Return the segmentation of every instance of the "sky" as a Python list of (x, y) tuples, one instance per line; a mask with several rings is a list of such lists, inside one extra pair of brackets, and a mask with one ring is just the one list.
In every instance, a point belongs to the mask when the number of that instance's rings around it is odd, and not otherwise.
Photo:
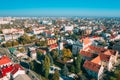
[(101, 16), (120, 17), (120, 0), (0, 0), (0, 16)]

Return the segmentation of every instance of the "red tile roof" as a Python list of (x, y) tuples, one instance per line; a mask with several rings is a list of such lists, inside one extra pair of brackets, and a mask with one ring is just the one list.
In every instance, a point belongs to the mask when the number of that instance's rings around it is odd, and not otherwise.
[(56, 43), (51, 45), (50, 44), (50, 49), (54, 49), (58, 47), (58, 44)]
[(14, 64), (16, 65), (5, 66), (2, 68), (0, 68), (0, 78), (4, 77), (4, 75), (5, 77), (7, 73), (11, 73), (14, 74), (20, 69), (21, 70), (25, 70), (18, 64)]
[(86, 60), (83, 66), (84, 66), (84, 68), (88, 69), (97, 73), (98, 73), (101, 66), (97, 64), (90, 61)]
[(12, 62), (9, 58), (10, 57), (4, 56), (3, 55), (0, 59), (0, 65), (2, 65)]
[(107, 63), (110, 59), (110, 55), (107, 55), (102, 53), (99, 55), (101, 60), (103, 61), (107, 61)]
[(11, 73), (14, 74), (19, 70), (24, 70), (19, 64), (15, 64), (13, 69)]
[(85, 51), (80, 51), (80, 54), (84, 56), (92, 58), (93, 56), (93, 54), (89, 52)]
[(99, 64), (101, 61), (100, 56), (98, 56), (92, 60), (90, 61), (97, 64)]
[(84, 45), (86, 45), (90, 43), (91, 41), (89, 37), (87, 37), (84, 39), (83, 40)]
[(90, 49), (95, 51), (98, 52), (103, 52), (107, 49), (101, 47), (93, 46), (89, 46)]
[(13, 69), (13, 65), (9, 66), (8, 66), (1, 68), (0, 73), (0, 78), (4, 77), (5, 75), (6, 77), (6, 73), (8, 73), (12, 71)]
[(116, 51), (114, 50), (108, 50), (104, 52), (104, 54), (109, 55), (115, 55), (116, 53)]

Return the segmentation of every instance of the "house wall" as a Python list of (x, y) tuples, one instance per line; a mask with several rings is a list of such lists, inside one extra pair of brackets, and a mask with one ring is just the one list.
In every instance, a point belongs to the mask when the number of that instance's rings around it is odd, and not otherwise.
[(98, 73), (98, 80), (100, 80), (103, 76), (102, 75), (104, 72), (104, 67), (102, 65)]
[(19, 70), (13, 75), (13, 79), (14, 78), (20, 74), (25, 74), (25, 71), (23, 70)]

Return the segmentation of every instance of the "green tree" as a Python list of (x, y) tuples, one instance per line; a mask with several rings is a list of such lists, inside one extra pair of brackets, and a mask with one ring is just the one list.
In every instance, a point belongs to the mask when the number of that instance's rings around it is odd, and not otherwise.
[(32, 61), (29, 63), (30, 67), (31, 70), (35, 70), (34, 63), (34, 61)]
[(42, 54), (43, 53), (39, 50), (37, 50), (37, 59), (39, 60), (41, 58)]
[(50, 60), (48, 56), (49, 55), (45, 55), (45, 57), (42, 65), (43, 73), (46, 78), (48, 78), (50, 65)]
[(49, 52), (48, 55), (50, 59), (50, 65), (52, 66), (54, 62), (52, 57)]
[(51, 55), (55, 61), (59, 55), (58, 50), (55, 49), (51, 51)]
[(81, 66), (82, 58), (80, 54), (78, 54), (77, 57), (77, 59), (74, 59), (75, 72), (75, 73), (79, 73), (81, 69)]
[(73, 74), (75, 72), (75, 68), (74, 65), (72, 65), (70, 70)]
[(69, 72), (68, 68), (67, 68), (66, 64), (65, 64), (62, 70), (62, 74), (63, 76), (67, 76)]
[(53, 75), (52, 80), (60, 80), (60, 75), (58, 70), (55, 70), (55, 73)]

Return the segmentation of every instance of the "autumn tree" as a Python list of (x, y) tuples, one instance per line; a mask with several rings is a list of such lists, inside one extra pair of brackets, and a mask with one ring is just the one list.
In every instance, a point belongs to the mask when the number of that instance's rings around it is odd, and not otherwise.
[(35, 42), (36, 46), (47, 46), (47, 42), (45, 41), (39, 41)]
[(23, 48), (19, 48), (18, 51), (23, 52), (26, 50), (22, 47)]
[(71, 53), (70, 49), (68, 49), (64, 48), (63, 51), (62, 57), (65, 62), (67, 58), (71, 58), (72, 57), (72, 53)]
[(19, 38), (18, 39), (19, 42), (24, 45), (25, 44), (32, 42), (31, 41), (30, 35), (29, 37), (27, 34), (25, 34)]
[(5, 42), (7, 43), (3, 44), (4, 47), (12, 47), (12, 42)]
[(13, 41), (12, 42), (12, 46), (16, 46), (20, 44), (17, 42), (19, 41), (15, 40)]
[(52, 80), (60, 80), (60, 75), (58, 70), (55, 70), (55, 73), (53, 75)]
[(37, 39), (36, 36), (37, 35), (34, 35), (29, 38), (33, 41)]

